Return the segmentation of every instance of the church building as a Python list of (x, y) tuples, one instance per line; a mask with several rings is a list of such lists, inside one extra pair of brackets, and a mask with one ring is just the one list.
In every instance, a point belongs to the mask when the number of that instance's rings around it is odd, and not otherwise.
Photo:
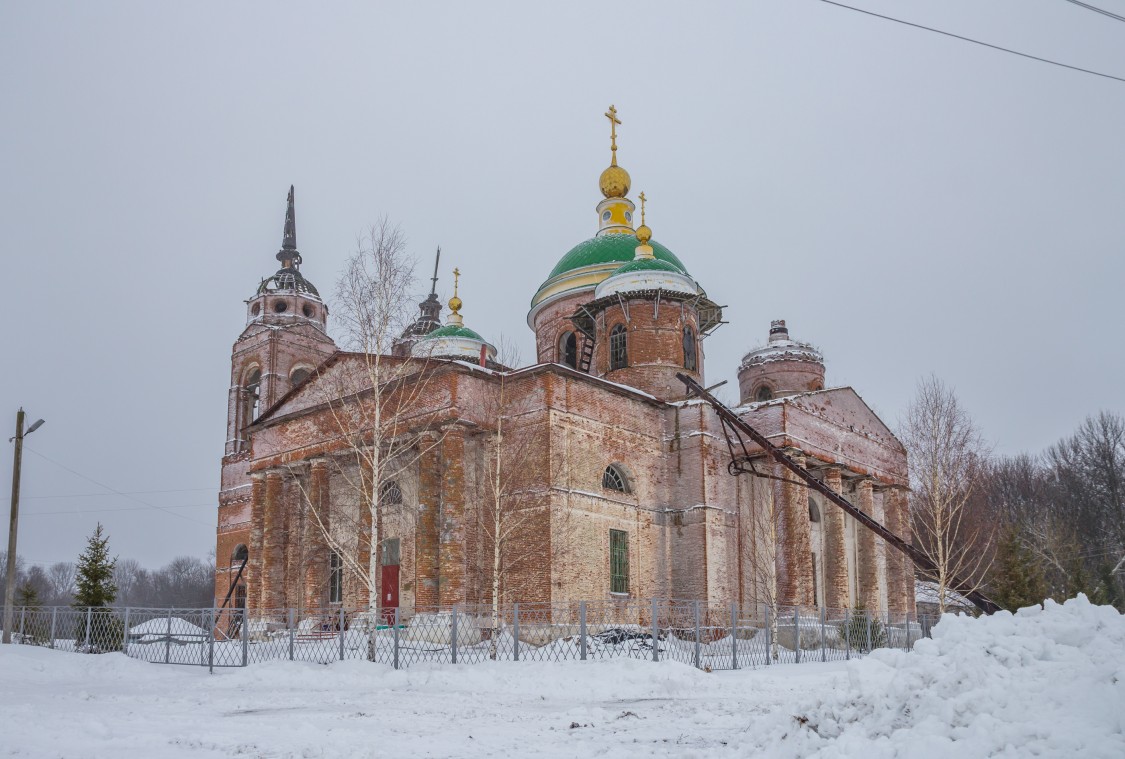
[[(278, 271), (263, 281), (247, 302), (246, 325), (234, 345), (217, 530), (217, 601), (261, 611), (297, 608), (431, 609), (493, 600), (539, 603), (666, 598), (843, 609), (856, 607), (913, 613), (913, 569), (909, 562), (835, 506), (791, 479), (759, 448), (732, 447), (712, 407), (688, 396), (677, 372), (705, 384), (705, 338), (723, 323), (723, 311), (689, 272), (690, 251), (671, 252), (645, 223), (645, 193), (630, 200), (630, 174), (616, 162), (616, 110), (610, 107), (611, 163), (600, 175), (595, 234), (563, 254), (532, 297), (526, 321), (536, 338), (533, 365), (510, 368), (463, 314), (483, 293), (454, 294), (443, 322), (436, 290), (421, 304), (417, 318), (386, 351), (342, 351), (328, 334), (328, 307), (304, 274), (296, 242), (294, 196), (290, 188)], [(852, 388), (827, 386), (824, 357), (810, 344), (792, 338), (784, 319), (762, 324), (763, 343), (748, 350), (737, 372), (738, 414), (832, 489), (908, 541), (906, 453), (901, 443)]]

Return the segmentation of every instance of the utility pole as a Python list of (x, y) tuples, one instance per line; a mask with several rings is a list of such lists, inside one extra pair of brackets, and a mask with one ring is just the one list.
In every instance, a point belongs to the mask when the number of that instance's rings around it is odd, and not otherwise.
[(23, 441), (24, 437), (37, 429), (45, 422), (40, 418), (25, 433), (24, 428), (25, 413), (21, 406), (17, 413), (16, 422), (16, 434), (9, 442), (15, 441), (13, 467), (10, 524), (8, 542), (2, 640), (3, 644), (10, 644), (12, 627), (14, 620), (14, 604), (16, 579), (17, 531)]

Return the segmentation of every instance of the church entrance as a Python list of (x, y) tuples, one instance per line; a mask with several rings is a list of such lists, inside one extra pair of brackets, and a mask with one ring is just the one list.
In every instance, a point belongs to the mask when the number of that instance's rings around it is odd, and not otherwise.
[(396, 611), (399, 605), (400, 573), (400, 542), (398, 538), (383, 540), (383, 549), (381, 559), (381, 569), (380, 588), (381, 596), (380, 603), (384, 624), (393, 625)]

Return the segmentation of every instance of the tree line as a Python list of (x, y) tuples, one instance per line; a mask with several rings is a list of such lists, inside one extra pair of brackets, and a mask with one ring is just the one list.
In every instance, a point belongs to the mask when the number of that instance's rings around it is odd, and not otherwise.
[(898, 433), (907, 450), (911, 485), (910, 504), (915, 543), (937, 567), (923, 578), (937, 583), (942, 608), (955, 577), (966, 581), (1003, 607), (1013, 610), (1049, 599), (1062, 600), (1084, 592), (1092, 601), (1125, 610), (1125, 417), (1105, 410), (1086, 418), (1075, 431), (1039, 454), (994, 455), (977, 425), (949, 387), (933, 376), (922, 381), (900, 424)]
[[(177, 556), (161, 568), (153, 570), (145, 569), (134, 559), (109, 558), (107, 539), (100, 524), (88, 541), (87, 549), (75, 562), (63, 561), (46, 566), (35, 564), (30, 565), (17, 555), (15, 606), (58, 606), (163, 607), (199, 608), (213, 605), (215, 570), (214, 561), (191, 556)], [(0, 552), (0, 588), (6, 583), (6, 552)]]

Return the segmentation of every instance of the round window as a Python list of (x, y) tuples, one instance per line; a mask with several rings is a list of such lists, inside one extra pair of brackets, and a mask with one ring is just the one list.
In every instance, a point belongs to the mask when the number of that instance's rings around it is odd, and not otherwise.
[(632, 221), (632, 217), (631, 212), (626, 211), (625, 213), (625, 217), (626, 221), (630, 222)]
[(252, 316), (258, 316), (261, 309), (260, 304), (256, 303), (251, 307), (251, 312)]
[(303, 307), (302, 311), (305, 317), (312, 318), (314, 313), (314, 311), (311, 305), (305, 304)]
[(602, 216), (602, 220), (605, 221), (609, 221), (611, 217), (611, 212), (607, 210), (607, 211), (603, 212)]
[(287, 309), (287, 303), (283, 301), (279, 301), (274, 303), (273, 310), (277, 313), (284, 313)]

